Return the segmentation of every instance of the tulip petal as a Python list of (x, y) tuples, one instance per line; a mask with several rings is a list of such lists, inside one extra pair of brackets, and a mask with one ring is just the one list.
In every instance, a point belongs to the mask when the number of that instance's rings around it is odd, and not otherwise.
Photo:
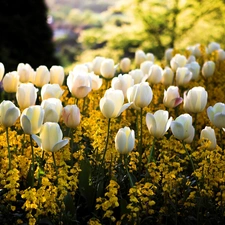
[(116, 115), (114, 116), (113, 114), (115, 109), (114, 102), (111, 100), (104, 97), (100, 100), (100, 108), (102, 113), (105, 117), (109, 119), (109, 118), (116, 117)]
[(147, 113), (146, 116), (146, 124), (151, 135), (152, 134), (154, 136), (156, 132), (157, 128), (156, 121), (154, 115), (150, 113)]
[(9, 127), (13, 125), (14, 125), (14, 124), (18, 118), (20, 114), (20, 112), (18, 108), (14, 107), (13, 108), (9, 108), (6, 113), (6, 117), (4, 121), (4, 124), (2, 124), (6, 127)]
[(182, 140), (188, 137), (184, 134), (184, 128), (182, 124), (178, 122), (174, 121), (172, 121), (171, 124), (171, 130), (173, 134), (175, 137), (176, 138), (180, 140)]
[(67, 144), (68, 144), (69, 140), (67, 139), (63, 139), (65, 140), (62, 140), (55, 144), (51, 150), (49, 151), (54, 152), (55, 152), (59, 150)]
[(119, 112), (117, 116), (118, 116), (130, 106), (133, 104), (132, 101), (131, 103), (127, 103), (123, 105)]
[(24, 131), (24, 133), (28, 134), (32, 134), (32, 130), (31, 123), (27, 115), (22, 115), (21, 120), (21, 124)]
[(34, 134), (33, 133), (32, 137), (36, 143), (37, 143), (39, 147), (43, 147), (41, 145), (41, 138), (38, 136)]
[(119, 131), (116, 136), (115, 141), (115, 146), (117, 150), (118, 150), (120, 154), (126, 154), (126, 138), (127, 138), (125, 133), (123, 131)]

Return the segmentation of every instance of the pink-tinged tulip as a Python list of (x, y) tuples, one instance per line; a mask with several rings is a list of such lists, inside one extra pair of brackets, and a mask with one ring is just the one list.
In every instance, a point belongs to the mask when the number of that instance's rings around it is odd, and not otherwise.
[(39, 66), (36, 70), (35, 80), (34, 83), (36, 87), (41, 87), (48, 83), (49, 83), (50, 79), (50, 73), (47, 67), (43, 65), (41, 66)]
[(62, 86), (65, 76), (64, 69), (62, 66), (53, 65), (50, 69), (50, 83), (53, 84), (57, 84), (61, 86)]
[(37, 93), (38, 89), (31, 83), (21, 83), (18, 88), (16, 93), (16, 97), (18, 105), (19, 105), (20, 109), (24, 109), (32, 105), (35, 105), (37, 97)]
[(210, 77), (214, 74), (215, 70), (215, 63), (212, 61), (208, 61), (204, 63), (202, 67), (202, 75), (206, 78)]
[(140, 69), (135, 69), (131, 71), (130, 70), (129, 74), (133, 79), (134, 80), (134, 84), (136, 84), (141, 83), (144, 77), (143, 71)]
[(166, 90), (164, 90), (164, 94), (163, 103), (166, 107), (170, 108), (174, 108), (180, 104), (181, 104), (183, 100), (180, 96), (178, 87), (176, 86), (171, 86)]
[(195, 61), (192, 62), (188, 64), (186, 64), (186, 66), (189, 70), (190, 71), (192, 72), (192, 80), (198, 80), (200, 73), (200, 65)]
[(208, 148), (211, 150), (215, 149), (217, 144), (216, 137), (214, 129), (213, 129), (210, 127), (207, 126), (203, 129), (202, 130), (200, 134), (200, 139), (206, 139), (210, 141), (210, 144)]
[(74, 128), (78, 126), (80, 123), (80, 111), (78, 107), (76, 106), (78, 105), (68, 105), (64, 107), (62, 111), (62, 117), (64, 122), (66, 126), (70, 128)]
[(176, 139), (182, 140), (187, 143), (191, 143), (193, 140), (195, 132), (195, 130), (192, 124), (192, 117), (188, 114), (182, 114), (173, 121), (171, 123), (171, 130)]
[(142, 82), (139, 84), (135, 84), (135, 85), (128, 88), (127, 93), (127, 98), (130, 103), (133, 103), (132, 106), (133, 107), (136, 109), (144, 108), (145, 107), (149, 105), (152, 100), (153, 96), (153, 93), (151, 88), (148, 83), (149, 82)]
[(209, 43), (207, 50), (208, 54), (211, 54), (212, 52), (220, 49), (220, 44), (215, 42), (210, 42), (212, 43)]
[(177, 54), (171, 59), (170, 63), (171, 67), (173, 70), (173, 71), (177, 71), (178, 68), (183, 67), (187, 64), (187, 59), (184, 55), (178, 54)]
[(90, 74), (89, 72), (92, 82), (92, 90), (96, 90), (100, 89), (101, 85), (102, 86), (103, 81), (102, 77), (101, 79), (98, 75), (95, 75), (92, 71)]
[(125, 128), (120, 128), (116, 135), (115, 140), (115, 147), (120, 154), (127, 154), (133, 150), (135, 143), (135, 135), (134, 130), (132, 130), (128, 127), (123, 127)]
[(17, 67), (17, 71), (19, 76), (19, 81), (22, 83), (26, 83), (31, 82), (35, 79), (32, 78), (35, 76), (35, 72), (31, 66), (29, 64), (19, 63)]
[(146, 55), (144, 51), (142, 50), (136, 50), (135, 54), (135, 58), (134, 61), (135, 59), (135, 63), (137, 66), (141, 66), (139, 65), (146, 60)]
[(33, 105), (35, 106), (31, 106), (23, 110), (22, 114), (20, 118), (20, 123), (23, 130), (25, 134), (36, 134), (40, 132), (41, 127), (43, 123), (44, 117), (44, 110), (41, 106), (37, 105)]
[(130, 75), (126, 74), (122, 75), (121, 73), (120, 75), (117, 76), (119, 77), (114, 77), (112, 80), (111, 85), (113, 89), (118, 90), (122, 90), (125, 98), (127, 98), (127, 89), (132, 86), (134, 85), (134, 81), (132, 77)]
[(166, 133), (169, 128), (172, 121), (172, 117), (169, 118), (169, 114), (168, 111), (163, 110), (159, 110), (154, 113), (155, 114), (149, 113), (147, 113), (146, 116), (146, 124), (148, 128), (150, 134), (154, 136), (155, 138), (159, 138), (163, 137), (165, 133)]
[(12, 102), (8, 100), (3, 100), (0, 105), (0, 124), (5, 127), (9, 127), (13, 126), (16, 122), (16, 121), (19, 117), (20, 116), (20, 112), (19, 108), (16, 107), (13, 102)]
[(105, 58), (106, 57), (97, 56), (93, 59), (92, 64), (92, 68), (93, 72), (97, 75), (101, 75), (100, 68), (101, 68), (101, 64)]
[(102, 76), (107, 79), (110, 79), (114, 77), (117, 66), (118, 65), (114, 65), (114, 60), (112, 59), (107, 58), (103, 60), (101, 64), (100, 71)]
[(218, 128), (225, 128), (225, 104), (220, 102), (216, 103), (213, 107), (211, 106), (210, 105), (207, 109), (207, 114), (209, 119), (212, 124)]
[(59, 84), (55, 83), (56, 84), (45, 84), (41, 89), (41, 96), (42, 100), (44, 100), (50, 98), (56, 98), (60, 99), (64, 91), (61, 88)]
[(15, 71), (7, 73), (6, 73), (4, 77), (3, 78), (3, 87), (5, 92), (10, 93), (16, 93), (19, 83), (19, 76), (17, 72)]
[(5, 68), (3, 63), (0, 62), (0, 81), (1, 81), (3, 77), (5, 72)]
[(44, 123), (47, 122), (58, 122), (60, 118), (62, 111), (63, 108), (61, 100), (56, 98), (49, 98), (42, 101), (41, 106), (44, 110), (45, 111), (44, 118)]
[(219, 61), (221, 61), (225, 60), (225, 51), (223, 49), (219, 49), (217, 52), (218, 56), (217, 57)]
[(168, 64), (169, 64), (173, 56), (174, 49), (172, 48), (168, 48), (170, 49), (166, 49), (164, 56), (167, 63)]
[(82, 98), (86, 97), (88, 94), (92, 89), (92, 80), (89, 74), (89, 73), (81, 71), (77, 72), (70, 72), (68, 77), (67, 78), (67, 85), (72, 95), (79, 99)]
[(176, 85), (178, 86), (182, 86), (187, 84), (192, 78), (192, 74), (190, 70), (186, 67), (179, 67), (176, 72)]
[(122, 91), (120, 90), (115, 90), (111, 88), (107, 90), (106, 91), (103, 98), (101, 98), (100, 103), (100, 109), (103, 115), (108, 119), (117, 117), (133, 103), (128, 103), (124, 104), (124, 96)]
[(146, 56), (146, 60), (148, 61), (152, 61), (154, 64), (155, 57), (153, 53), (147, 53)]
[(184, 92), (184, 110), (189, 113), (198, 113), (202, 112), (205, 108), (207, 103), (208, 94), (204, 87), (195, 87), (193, 88), (187, 92)]
[(162, 77), (163, 71), (161, 67), (157, 65), (152, 65), (149, 71), (147, 81), (151, 84), (157, 84), (161, 81)]
[(165, 86), (169, 86), (173, 84), (174, 76), (174, 74), (173, 70), (169, 67), (165, 67), (165, 68), (162, 73), (162, 77), (161, 81)]
[(144, 75), (148, 75), (151, 67), (153, 66), (153, 62), (151, 61), (145, 61), (141, 63), (140, 68), (142, 71)]
[(38, 146), (42, 148), (42, 149), (46, 151), (55, 152), (59, 150), (65, 146), (70, 141), (67, 139), (61, 139), (63, 138), (63, 134), (61, 129), (58, 123), (51, 122), (47, 122), (42, 125), (40, 133), (40, 137), (36, 135), (32, 135), (33, 139), (37, 142)]
[(128, 58), (127, 57), (123, 58), (120, 62), (120, 68), (123, 73), (128, 73), (130, 71), (131, 65), (131, 60)]

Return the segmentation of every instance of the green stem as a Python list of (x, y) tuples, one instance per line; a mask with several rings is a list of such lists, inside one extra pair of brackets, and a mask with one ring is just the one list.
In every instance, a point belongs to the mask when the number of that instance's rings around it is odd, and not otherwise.
[(108, 122), (107, 134), (105, 147), (102, 160), (101, 163), (101, 167), (102, 167), (105, 157), (108, 145), (109, 136), (110, 130), (110, 123), (111, 119), (109, 117)]
[(128, 169), (128, 156), (126, 155), (124, 155), (124, 162), (126, 170), (130, 183), (131, 189), (134, 185), (134, 184), (132, 180), (131, 176)]
[(6, 135), (8, 147), (8, 159), (9, 161), (8, 170), (11, 170), (11, 154), (9, 142), (9, 133), (8, 129), (10, 128), (6, 127)]
[(156, 139), (154, 136), (152, 146), (151, 148), (150, 155), (148, 158), (148, 163), (153, 162), (151, 161), (155, 161), (155, 153), (154, 155), (155, 151), (154, 152), (155, 148), (154, 150), (155, 145), (155, 141)]
[(57, 184), (58, 182), (58, 169), (56, 163), (54, 152), (52, 152), (53, 161), (55, 169), (57, 180)]
[(221, 127), (220, 132), (220, 134), (221, 146), (220, 146), (223, 151), (223, 131)]
[(32, 178), (31, 182), (31, 186), (33, 189), (34, 185), (34, 153), (33, 146), (32, 135), (30, 135), (30, 141), (32, 154), (32, 158), (31, 171), (31, 180)]
[(141, 169), (142, 155), (142, 118), (143, 120), (142, 116), (143, 110), (141, 107), (140, 114), (140, 129), (139, 136), (138, 145), (139, 159), (139, 169)]

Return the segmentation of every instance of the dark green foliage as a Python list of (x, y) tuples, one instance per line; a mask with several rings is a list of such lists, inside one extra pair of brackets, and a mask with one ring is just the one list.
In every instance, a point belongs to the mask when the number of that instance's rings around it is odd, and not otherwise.
[(48, 68), (55, 64), (58, 64), (58, 60), (54, 55), (54, 46), (52, 40), (52, 31), (47, 22), (47, 8), (43, 0), (22, 0), (18, 1), (8, 0), (0, 0), (0, 25), (1, 29), (0, 42), (0, 60), (4, 65), (6, 69), (6, 73), (15, 70), (16, 70), (18, 63), (28, 63), (35, 69), (40, 65), (46, 65)]

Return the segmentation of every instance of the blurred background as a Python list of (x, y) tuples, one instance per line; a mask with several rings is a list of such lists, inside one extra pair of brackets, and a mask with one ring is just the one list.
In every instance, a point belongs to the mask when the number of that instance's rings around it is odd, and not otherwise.
[(1, 4), (0, 11), (0, 25), (2, 29), (0, 37), (0, 60), (5, 66), (8, 71), (15, 70), (18, 62), (29, 63), (35, 69), (40, 65), (50, 66), (56, 64), (66, 67), (70, 67), (77, 62), (85, 62), (92, 61), (95, 56), (99, 55), (112, 58), (116, 61), (126, 56), (133, 57), (136, 50), (141, 49), (147, 52), (153, 53), (158, 60), (162, 59), (166, 48), (172, 48), (184, 50), (188, 47), (198, 43), (207, 45), (211, 42), (218, 42), (224, 49), (225, 31), (225, 0), (116, 0), (112, 1), (104, 0), (25, 0), (18, 1), (8, 0), (0, 0)]

